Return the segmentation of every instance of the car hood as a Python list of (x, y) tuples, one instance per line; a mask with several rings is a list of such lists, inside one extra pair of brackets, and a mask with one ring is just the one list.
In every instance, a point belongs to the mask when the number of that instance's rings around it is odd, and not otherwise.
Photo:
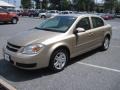
[(16, 35), (7, 41), (9, 42), (9, 43), (20, 46), (25, 46), (31, 44), (37, 43), (41, 43), (46, 40), (50, 39), (56, 36), (62, 34), (58, 32), (47, 31), (43, 30), (39, 30), (33, 29), (34, 30), (23, 31), (25, 32)]

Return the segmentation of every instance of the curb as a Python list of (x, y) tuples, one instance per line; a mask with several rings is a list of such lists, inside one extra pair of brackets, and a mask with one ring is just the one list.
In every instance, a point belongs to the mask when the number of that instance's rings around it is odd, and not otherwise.
[(7, 90), (18, 90), (6, 82), (4, 80), (0, 79), (0, 84)]

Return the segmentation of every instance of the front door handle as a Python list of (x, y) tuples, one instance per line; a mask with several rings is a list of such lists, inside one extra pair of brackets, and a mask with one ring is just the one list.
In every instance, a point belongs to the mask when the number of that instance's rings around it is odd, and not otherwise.
[(89, 36), (93, 36), (95, 34), (93, 33), (89, 33)]

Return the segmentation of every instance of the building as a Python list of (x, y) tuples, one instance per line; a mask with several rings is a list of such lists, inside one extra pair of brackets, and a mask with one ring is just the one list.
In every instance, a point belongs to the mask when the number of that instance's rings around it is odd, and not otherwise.
[(15, 5), (7, 3), (7, 2), (0, 0), (0, 7), (5, 8), (13, 8), (11, 9), (15, 8)]

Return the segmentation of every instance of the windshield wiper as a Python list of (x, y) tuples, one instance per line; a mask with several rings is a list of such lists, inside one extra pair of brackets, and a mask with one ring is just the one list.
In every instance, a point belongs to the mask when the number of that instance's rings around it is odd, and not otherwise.
[(36, 28), (34, 29), (44, 30), (49, 31), (53, 31), (53, 29), (45, 28), (34, 27)]
[(43, 28), (35, 27), (35, 29), (48, 31), (57, 32), (62, 32), (63, 34), (64, 31), (52, 30), (54, 29), (47, 28)]

